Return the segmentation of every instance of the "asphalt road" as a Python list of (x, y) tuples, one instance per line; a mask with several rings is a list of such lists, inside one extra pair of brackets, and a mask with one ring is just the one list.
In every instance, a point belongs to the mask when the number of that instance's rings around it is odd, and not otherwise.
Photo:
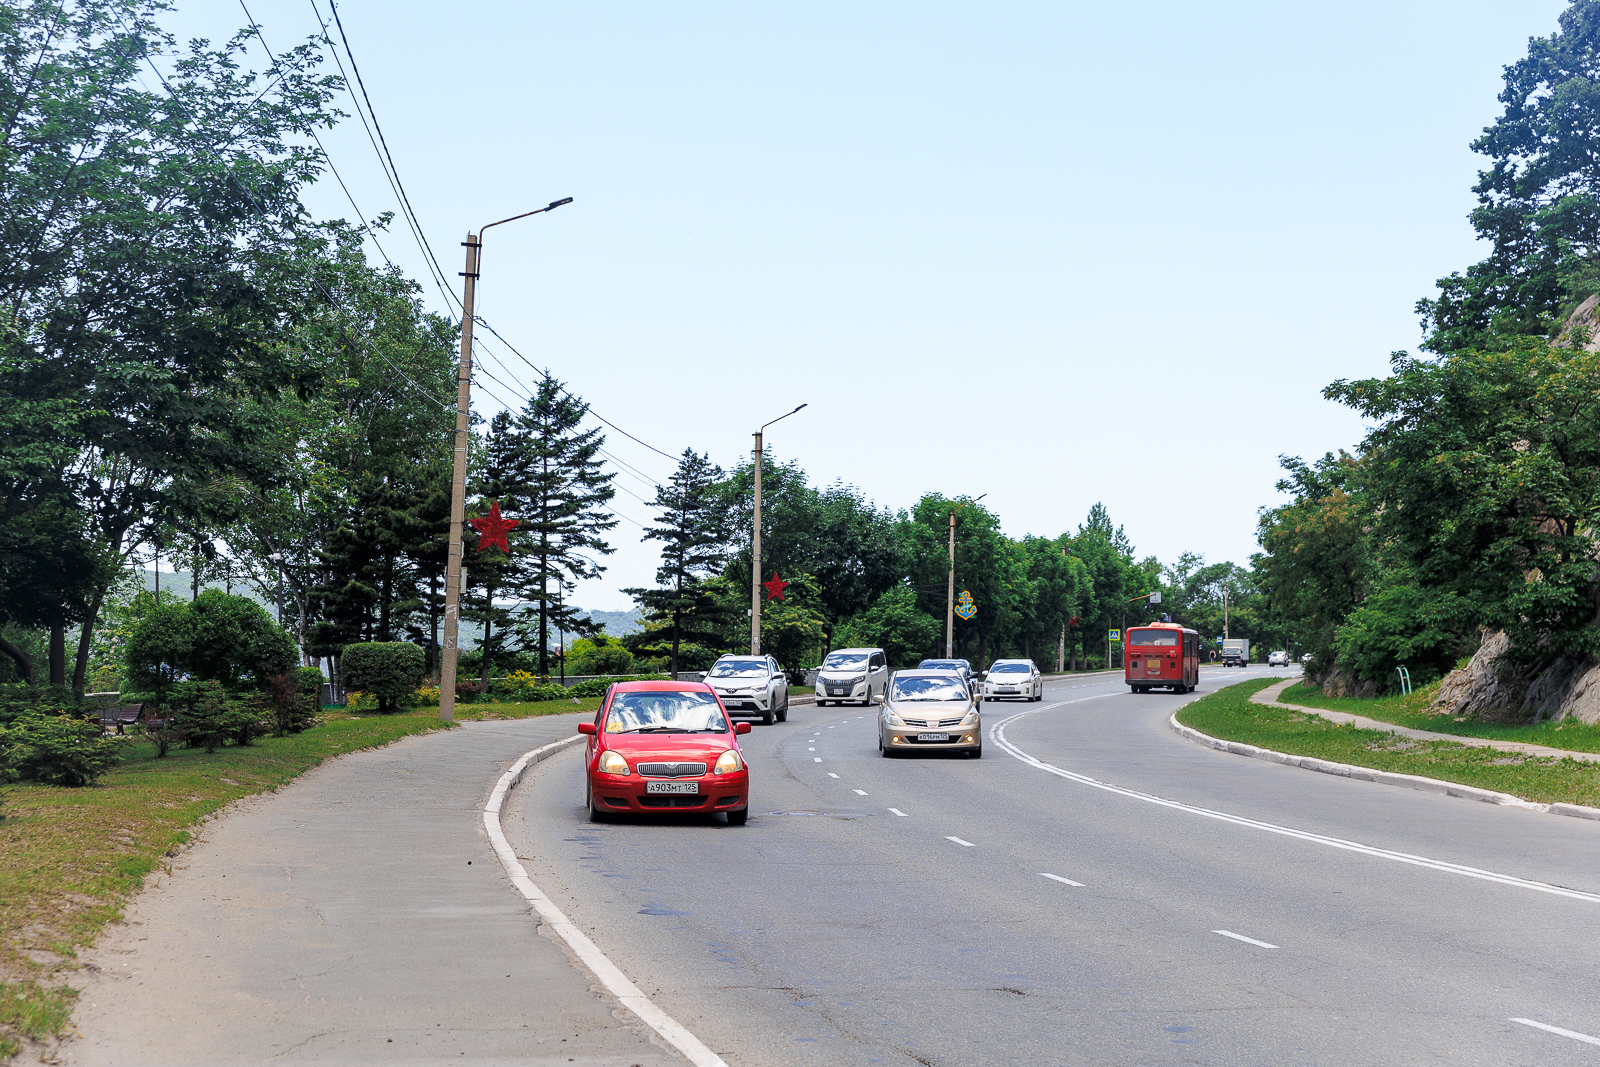
[[(1600, 1001), (1600, 824), (1328, 776), (1213, 751), (1177, 738), (1166, 719), (1192, 696), (1130, 694), (1118, 676), (1052, 682), (1042, 704), (984, 704), (984, 758), (880, 759), (872, 709), (797, 708), (787, 724), (759, 727), (743, 741), (753, 771), (753, 817), (744, 828), (689, 819), (591, 824), (585, 819), (579, 750), (556, 756), (528, 774), (506, 810), (505, 832), (533, 878), (644, 990), (734, 1066), (805, 1064), (1528, 1064), (1600, 1063)], [(1231, 682), (1285, 671), (1205, 669), (1199, 695)]]

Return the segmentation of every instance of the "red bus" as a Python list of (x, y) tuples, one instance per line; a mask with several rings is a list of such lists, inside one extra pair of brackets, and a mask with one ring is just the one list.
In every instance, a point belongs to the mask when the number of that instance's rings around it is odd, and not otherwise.
[(1155, 687), (1168, 687), (1181, 694), (1195, 689), (1198, 684), (1200, 639), (1197, 631), (1172, 623), (1153, 623), (1146, 626), (1129, 628), (1125, 634), (1125, 680), (1134, 693), (1144, 693)]

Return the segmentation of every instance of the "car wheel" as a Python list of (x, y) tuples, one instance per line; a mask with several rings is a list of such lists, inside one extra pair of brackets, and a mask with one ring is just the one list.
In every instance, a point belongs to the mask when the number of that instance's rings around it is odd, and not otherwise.
[(980, 745), (969, 752), (970, 757), (974, 759), (981, 759), (982, 755), (982, 746)]
[(782, 722), (786, 722), (789, 708), (788, 708), (787, 700), (784, 705), (777, 713), (777, 721)]
[(762, 714), (762, 724), (768, 726), (773, 725), (775, 718), (774, 712), (770, 708)]
[(829, 702), (825, 700), (817, 700), (817, 707), (825, 708), (829, 706)]
[(598, 808), (591, 787), (588, 797), (588, 816), (590, 821), (596, 823), (603, 823), (608, 821), (608, 815)]
[(728, 822), (730, 826), (742, 826), (747, 823), (749, 816), (749, 809), (748, 806), (744, 809), (733, 811), (727, 813)]

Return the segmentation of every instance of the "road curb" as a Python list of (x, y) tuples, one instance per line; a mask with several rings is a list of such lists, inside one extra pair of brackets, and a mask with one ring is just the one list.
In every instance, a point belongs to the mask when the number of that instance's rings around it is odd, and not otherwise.
[(1175, 712), (1168, 721), (1171, 729), (1185, 739), (1215, 750), (1323, 773), (1365, 781), (1528, 810), (1600, 821), (1600, 808), (1561, 803), (1545, 804), (1528, 801), (1512, 795), (1421, 776), (1390, 772), (1290, 754), (1246, 744), (1218, 739), (1180, 723)]
[(610, 994), (695, 1067), (727, 1067), (726, 1062), (675, 1019), (660, 1008), (607, 957), (532, 881), (505, 837), (500, 822), (500, 811), (510, 790), (521, 781), (528, 767), (584, 739), (580, 734), (531, 750), (523, 755), (498, 779), (483, 810), (484, 826), (502, 868), (542, 921), (547, 923)]

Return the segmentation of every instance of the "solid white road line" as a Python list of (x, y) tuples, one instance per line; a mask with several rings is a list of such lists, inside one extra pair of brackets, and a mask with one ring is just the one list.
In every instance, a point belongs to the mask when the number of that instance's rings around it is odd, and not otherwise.
[(896, 808), (891, 807), (891, 808), (886, 809), (895, 815), (901, 817), (909, 817), (906, 813)]
[(727, 1067), (726, 1062), (652, 1001), (533, 883), (504, 836), (499, 817), (506, 796), (530, 764), (581, 739), (581, 734), (571, 738), (537, 748), (525, 754), (500, 777), (483, 812), (484, 825), (498, 859), (511, 881), (531, 904), (537, 915), (559, 935), (609, 992), (696, 1067)]
[(1070, 886), (1079, 887), (1084, 887), (1084, 884), (1055, 874), (1043, 872), (1039, 872), (1040, 876), (1060, 882)]
[(1275, 949), (1279, 947), (1275, 945), (1258, 940), (1226, 930), (1214, 930), (1213, 933), (1257, 946), (1269, 949)]
[(966, 847), (976, 847), (973, 843), (955, 836), (947, 836), (946, 839), (953, 842)]
[(1600, 1039), (1586, 1034), (1561, 1028), (1524, 1018), (1512, 1018), (1510, 1021), (1590, 1044), (1600, 1045)]
[(859, 795), (864, 796), (871, 795), (863, 790), (855, 789), (852, 791)]
[(1076, 703), (1105, 698), (1086, 697), (1048, 705), (1016, 714), (990, 727), (990, 739), (1015, 758), (1028, 765), (1065, 779), (1136, 800), (1216, 820), (1373, 857), (1457, 875), (1599, 904), (1600, 895), (1382, 848), (1212, 810), (1109, 784), (1053, 765), (1040, 760), (1006, 740), (1005, 728), (1020, 718)]

